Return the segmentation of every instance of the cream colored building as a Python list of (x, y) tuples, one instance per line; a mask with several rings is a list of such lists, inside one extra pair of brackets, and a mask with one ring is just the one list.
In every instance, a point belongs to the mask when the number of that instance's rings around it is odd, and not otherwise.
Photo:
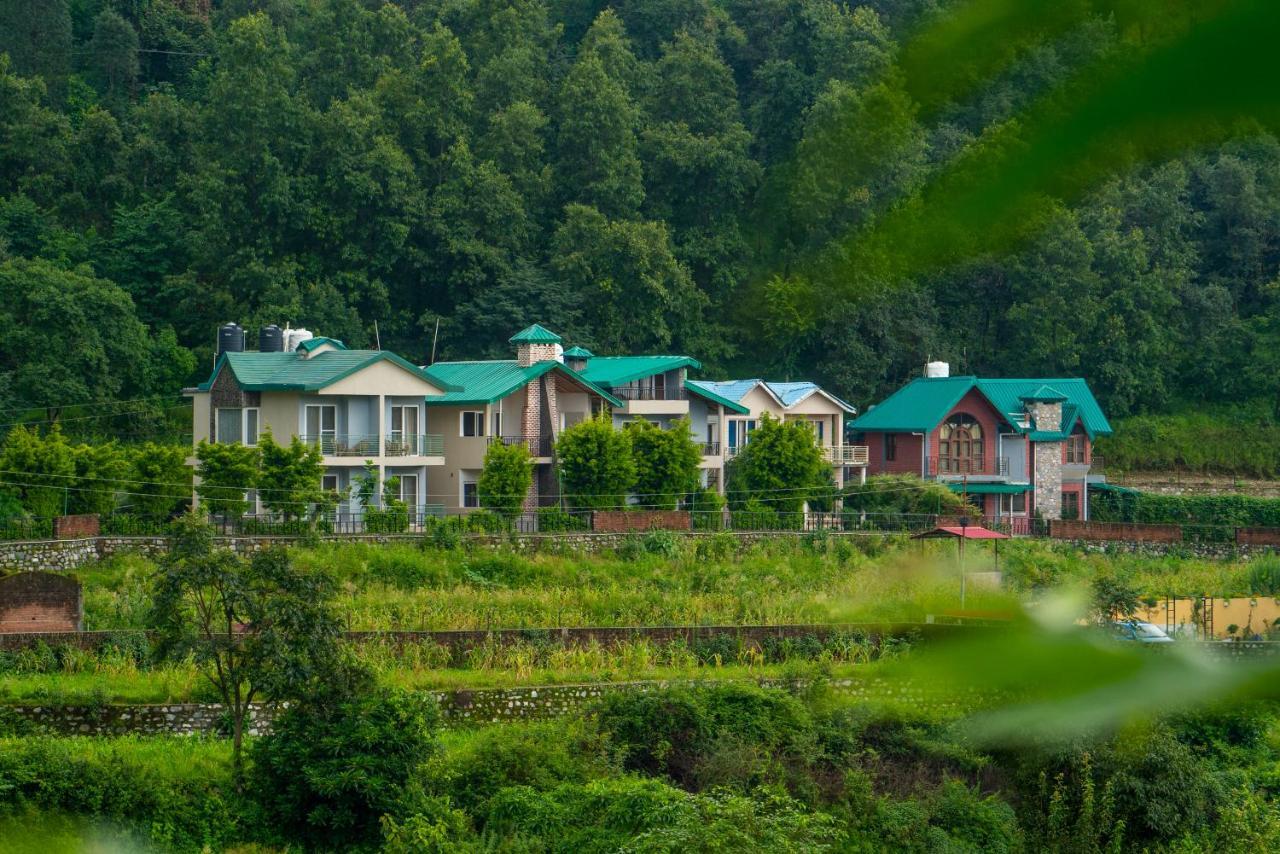
[(193, 446), (203, 441), (256, 445), (261, 434), (269, 429), (277, 443), (289, 443), (295, 436), (323, 451), (324, 485), (340, 495), (339, 514), (359, 514), (360, 508), (350, 491), (369, 461), (377, 471), (379, 496), (385, 481), (396, 477), (400, 497), (415, 515), (440, 511), (440, 502), (430, 501), (432, 494), (446, 489), (442, 479), (445, 449), (444, 436), (428, 430), (426, 401), (452, 391), (452, 387), (428, 379), (422, 370), (391, 352), (348, 349), (342, 342), (323, 337), (304, 340), (291, 352), (222, 352), (208, 381), (185, 392), (193, 401)]

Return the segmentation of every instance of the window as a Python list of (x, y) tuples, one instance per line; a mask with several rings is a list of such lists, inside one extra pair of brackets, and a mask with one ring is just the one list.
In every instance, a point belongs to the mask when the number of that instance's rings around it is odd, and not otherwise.
[(728, 445), (732, 448), (738, 448), (746, 445), (748, 441), (749, 435), (755, 428), (757, 423), (755, 419), (732, 419), (728, 421)]
[(1068, 437), (1065, 444), (1066, 450), (1066, 457), (1065, 462), (1069, 464), (1084, 464), (1086, 461), (1086, 437), (1082, 434), (1073, 434)]
[(1000, 510), (1002, 515), (1025, 515), (1027, 507), (1026, 502), (1026, 493), (1017, 493), (1015, 494), (1005, 494), (1000, 496)]
[(494, 411), (492, 414), (492, 427), (490, 435), (496, 437), (500, 437), (503, 435), (502, 428), (502, 415), (501, 411)]
[(817, 444), (822, 446), (825, 442), (825, 421), (814, 419), (809, 422), (814, 431)]
[(478, 494), (477, 472), (462, 472), (461, 493), (461, 505), (465, 508), (478, 508), (480, 505)]
[(980, 473), (984, 467), (984, 451), (981, 427), (973, 416), (961, 414), (953, 417), (939, 428), (939, 458), (938, 473)]
[(1061, 515), (1064, 520), (1072, 520), (1080, 518), (1080, 496), (1078, 492), (1067, 492), (1063, 491), (1061, 495), (1062, 512)]
[(318, 445), (323, 453), (328, 454), (336, 453), (337, 438), (336, 433), (336, 407), (332, 405), (306, 405), (305, 410), (305, 430), (304, 441)]
[(583, 421), (585, 416), (583, 412), (560, 412), (560, 427), (562, 431)]
[(419, 408), (415, 406), (396, 405), (391, 407), (391, 434), (394, 439), (403, 439), (415, 437), (419, 434), (418, 426)]
[(255, 408), (220, 408), (216, 410), (215, 442), (226, 444), (243, 444), (251, 446), (256, 445), (258, 436), (258, 422), (259, 410)]
[(416, 508), (418, 505), (418, 475), (414, 474), (403, 474), (398, 476), (399, 489), (398, 498), (410, 508)]
[(896, 460), (896, 434), (889, 433), (884, 435), (884, 450), (885, 460), (891, 462)]
[(482, 437), (486, 434), (484, 430), (485, 424), (484, 411), (465, 411), (461, 413), (461, 436), (466, 437)]

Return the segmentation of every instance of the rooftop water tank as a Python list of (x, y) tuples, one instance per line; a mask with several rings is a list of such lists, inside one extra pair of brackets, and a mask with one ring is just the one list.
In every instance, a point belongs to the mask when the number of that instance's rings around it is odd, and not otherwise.
[(285, 332), (285, 349), (290, 352), (294, 351), (302, 341), (309, 340), (314, 337), (312, 333), (305, 329), (287, 329)]
[(949, 363), (942, 361), (931, 361), (926, 364), (925, 369), (925, 376), (928, 378), (944, 378), (949, 377)]
[(243, 352), (245, 345), (245, 332), (237, 323), (229, 322), (219, 328), (217, 349), (219, 355), (226, 352)]
[(259, 329), (258, 350), (262, 352), (282, 352), (285, 348), (284, 332), (277, 324), (270, 324)]

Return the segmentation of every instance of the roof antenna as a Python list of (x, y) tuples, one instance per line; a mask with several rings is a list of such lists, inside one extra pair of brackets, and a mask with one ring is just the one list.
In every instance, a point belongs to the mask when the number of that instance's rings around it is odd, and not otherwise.
[(433, 335), (433, 340), (429, 365), (434, 363), (436, 355), (436, 347), (438, 339), (438, 334), (440, 321), (440, 317), (437, 316), (435, 324), (435, 329)]
[(381, 351), (380, 338), (378, 328), (378, 323), (376, 319), (374, 320), (375, 342), (375, 346), (377, 350)]

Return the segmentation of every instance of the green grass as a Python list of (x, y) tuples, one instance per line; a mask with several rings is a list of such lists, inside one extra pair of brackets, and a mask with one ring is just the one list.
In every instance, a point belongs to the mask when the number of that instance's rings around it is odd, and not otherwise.
[(1184, 414), (1133, 416), (1117, 421), (1114, 436), (1099, 439), (1096, 450), (1110, 468), (1133, 471), (1153, 471), (1172, 470), (1266, 478), (1277, 476), (1280, 460), (1280, 425), (1275, 422), (1268, 402), (1236, 407), (1224, 407)]

